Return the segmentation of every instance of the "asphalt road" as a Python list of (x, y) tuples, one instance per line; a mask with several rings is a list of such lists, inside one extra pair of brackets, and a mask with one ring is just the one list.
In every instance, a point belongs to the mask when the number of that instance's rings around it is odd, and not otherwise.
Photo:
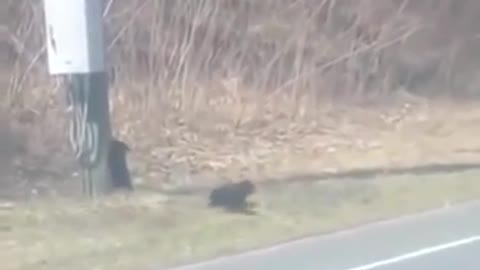
[(447, 208), (395, 220), (368, 225), (363, 227), (328, 235), (308, 238), (268, 248), (191, 265), (174, 268), (170, 270), (243, 270), (247, 269), (258, 270), (358, 270), (416, 270), (425, 269), (448, 270), (454, 269), (471, 270), (480, 270), (480, 202), (476, 202)]

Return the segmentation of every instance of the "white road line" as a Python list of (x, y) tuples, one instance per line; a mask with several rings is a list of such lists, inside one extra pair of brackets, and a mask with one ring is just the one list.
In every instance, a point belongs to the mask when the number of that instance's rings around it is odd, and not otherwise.
[(430, 247), (422, 249), (399, 256), (365, 265), (352, 268), (344, 270), (369, 270), (378, 268), (384, 266), (390, 265), (411, 259), (431, 254), (444, 250), (450, 249), (464, 245), (471, 244), (475, 242), (480, 242), (480, 235), (474, 236), (464, 239), (440, 245)]

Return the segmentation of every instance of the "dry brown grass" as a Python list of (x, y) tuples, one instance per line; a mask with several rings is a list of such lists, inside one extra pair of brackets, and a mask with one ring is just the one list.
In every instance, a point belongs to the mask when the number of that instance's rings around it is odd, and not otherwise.
[[(477, 154), (460, 150), (476, 148), (475, 123), (480, 114), (474, 105), (456, 100), (442, 101), (429, 97), (448, 92), (458, 96), (469, 92), (475, 84), (477, 62), (470, 55), (478, 46), (472, 26), (475, 22), (475, 0), (414, 1), (334, 1), (291, 0), (245, 1), (138, 1), (112, 0), (107, 2), (105, 17), (108, 28), (108, 53), (112, 69), (112, 113), (115, 132), (135, 148), (132, 158), (134, 172), (144, 181), (154, 184), (182, 181), (199, 172), (208, 172), (221, 177), (236, 178), (246, 175), (261, 179), (269, 175), (300, 171), (336, 171), (359, 167), (408, 165), (438, 161), (449, 162), (477, 160)], [(8, 13), (2, 27), (2, 51), (8, 52), (6, 73), (8, 94), (2, 101), (9, 111), (12, 123), (20, 127), (27, 136), (24, 163), (31, 167), (63, 174), (65, 156), (69, 156), (65, 136), (62, 91), (46, 75), (41, 2), (1, 0)], [(425, 99), (408, 93), (420, 93), (431, 95)]]
[[(458, 98), (475, 96), (480, 61), (475, 56), (480, 47), (476, 31), (479, 17), (476, 0), (357, 1), (353, 0), (224, 0), (180, 1), (108, 0), (105, 15), (112, 77), (111, 86), (112, 117), (115, 134), (133, 147), (131, 162), (137, 184), (157, 187), (250, 177), (257, 181), (301, 174), (346, 171), (357, 168), (392, 167), (438, 163), (479, 162), (480, 111), (477, 101)], [(450, 201), (479, 198), (478, 171), (448, 175), (384, 177), (364, 183), (337, 181), (307, 184), (315, 187), (284, 186), (261, 193), (264, 215), (254, 219), (214, 214), (183, 197), (172, 205), (162, 203), (146, 206), (137, 200), (111, 206), (44, 200), (17, 203), (12, 210), (0, 203), (0, 250), (0, 261), (8, 269), (83, 269), (95, 266), (120, 269), (137, 268), (147, 263), (182, 261), (270, 243), (280, 237), (330, 230), (370, 220), (438, 206)], [(6, 94), (1, 100), (6, 125), (0, 120), (0, 164), (4, 165), (2, 158), (12, 151), (10, 139), (18, 140), (24, 149), (15, 161), (13, 182), (1, 183), (0, 196), (16, 194), (36, 194), (43, 188), (71, 191), (71, 161), (66, 139), (63, 91), (46, 73), (41, 1), (21, 0), (0, 0), (1, 11), (0, 34), (0, 86)], [(148, 199), (141, 191), (138, 199)], [(312, 207), (313, 201), (325, 207)]]
[(253, 199), (259, 204), (256, 216), (233, 215), (206, 209), (206, 198), (199, 196), (173, 198), (167, 201), (153, 194), (138, 194), (132, 197), (114, 197), (90, 203), (67, 199), (35, 200), (7, 205), (0, 202), (0, 241), (2, 269), (9, 270), (49, 269), (150, 269), (173, 264), (189, 262), (237, 252), (315, 233), (324, 233), (364, 223), (428, 209), (451, 206), (456, 203), (480, 198), (479, 170), (471, 170), (458, 173), (444, 174), (387, 176), (361, 181), (357, 179), (345, 179), (341, 181), (323, 181), (261, 187)]

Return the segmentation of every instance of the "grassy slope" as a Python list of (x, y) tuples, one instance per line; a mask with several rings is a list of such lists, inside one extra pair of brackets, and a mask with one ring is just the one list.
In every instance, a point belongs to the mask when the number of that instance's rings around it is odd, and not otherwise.
[(448, 174), (410, 175), (380, 177), (370, 180), (346, 180), (296, 183), (261, 188), (255, 199), (259, 204), (257, 216), (242, 216), (217, 212), (205, 208), (204, 198), (196, 196), (176, 198), (166, 202), (155, 194), (141, 194), (131, 198), (118, 197), (92, 204), (61, 200), (20, 203), (9, 209), (0, 209), (0, 248), (3, 252), (0, 258), (4, 269), (137, 269), (158, 264), (162, 265), (189, 261), (242, 250), (292, 238), (306, 234), (327, 232), (367, 222), (436, 207), (441, 207), (455, 202), (480, 198), (480, 171), (473, 170)]

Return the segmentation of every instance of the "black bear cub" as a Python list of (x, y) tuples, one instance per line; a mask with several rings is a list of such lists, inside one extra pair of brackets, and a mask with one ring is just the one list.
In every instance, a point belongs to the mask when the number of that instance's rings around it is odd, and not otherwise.
[(110, 145), (108, 159), (108, 163), (111, 177), (115, 188), (118, 189), (133, 190), (133, 187), (129, 170), (127, 163), (127, 152), (131, 150), (125, 143), (116, 139), (112, 139)]
[(247, 201), (247, 197), (254, 193), (256, 189), (254, 184), (248, 180), (244, 180), (237, 183), (230, 183), (224, 184), (219, 187), (215, 188), (210, 194), (209, 199), (209, 207), (221, 207), (228, 211), (239, 212), (248, 212), (249, 205)]

